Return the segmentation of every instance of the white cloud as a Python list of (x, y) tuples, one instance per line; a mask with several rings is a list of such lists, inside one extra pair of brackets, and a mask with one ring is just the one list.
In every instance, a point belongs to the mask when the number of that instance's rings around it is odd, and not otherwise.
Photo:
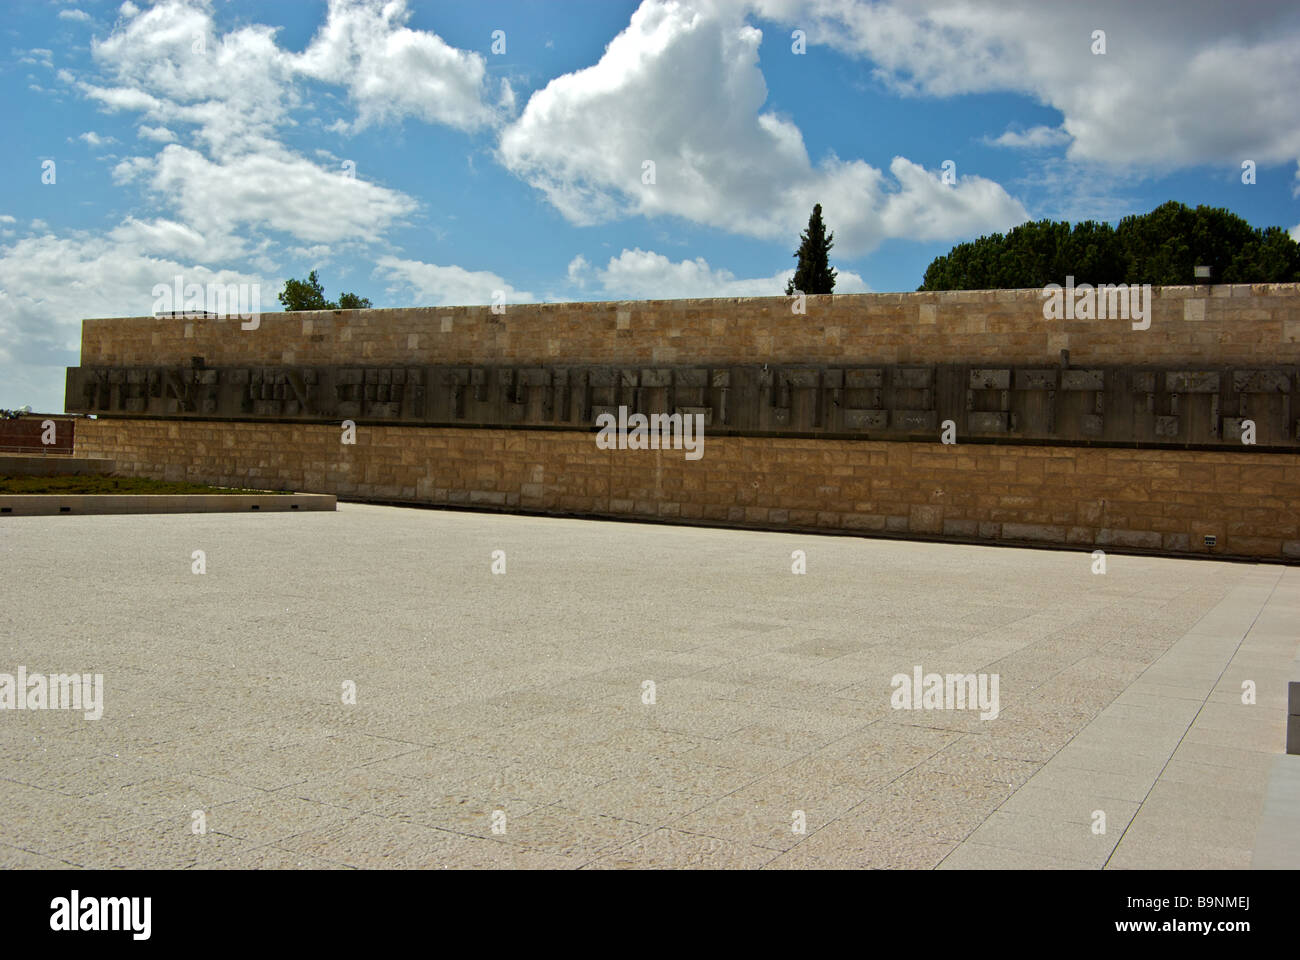
[(587, 275), (590, 269), (590, 264), (583, 255), (577, 254), (569, 264), (567, 270), (567, 274), (569, 282), (576, 287), (581, 288), (585, 286)]
[[(991, 217), (1004, 228), (1024, 222), (1028, 217), (1018, 202), (1010, 199), (1000, 185), (984, 178), (966, 174), (956, 168), (956, 184), (943, 184), (940, 171), (930, 171), (902, 157), (894, 157), (889, 169), (900, 189), (883, 195), (878, 213), (880, 228), (885, 236), (929, 241), (976, 235), (989, 231)], [(837, 250), (840, 235), (836, 232)]]
[(383, 256), (377, 259), (376, 274), (387, 276), (390, 286), (388, 291), (396, 296), (406, 296), (411, 306), (424, 306), (483, 305), (497, 303), (499, 294), (504, 294), (504, 304), (532, 302), (536, 299), (531, 292), (517, 290), (499, 276), (487, 271), (472, 271), (456, 266), (442, 266), (415, 260), (406, 260), (391, 256)]
[[(569, 281), (581, 287), (590, 279), (598, 283), (605, 294), (615, 299), (679, 299), (686, 298), (784, 296), (787, 281), (795, 274), (792, 268), (767, 277), (750, 279), (737, 278), (728, 270), (711, 268), (703, 257), (675, 262), (664, 255), (638, 248), (630, 250), (624, 248), (619, 256), (610, 258), (605, 268), (592, 270), (581, 254), (569, 264)], [(839, 271), (835, 289), (837, 293), (869, 293), (869, 288), (859, 275), (851, 271)]]
[(110, 111), (125, 110), (138, 110), (152, 113), (164, 111), (169, 105), (142, 90), (127, 88), (105, 88), (87, 84), (80, 84), (81, 89), (86, 95), (103, 103)]
[(177, 138), (174, 132), (163, 126), (142, 125), (137, 130), (138, 135), (143, 138), (152, 140), (163, 143), (175, 142)]
[(48, 68), (52, 68), (52, 50), (44, 48), (33, 48), (27, 51), (25, 56), (20, 56), (18, 62), (26, 64), (39, 65)]
[(516, 109), (517, 104), (516, 95), (511, 84), (507, 78), (502, 78), (500, 88), (499, 104), (504, 112), (509, 115), (513, 115)]
[(348, 239), (377, 240), (394, 221), (415, 209), (415, 201), (403, 193), (336, 172), (326, 171), (304, 158), (285, 151), (250, 154), (217, 164), (198, 152), (173, 143), (164, 148), (153, 164), (150, 188), (188, 224), (200, 224), (219, 233), (229, 233), (242, 226), (279, 231), (308, 242), (328, 242)]
[[(292, 111), (301, 105), (293, 81), (303, 73), (348, 86), (361, 111), (359, 124), (404, 111), (467, 127), (489, 118), (476, 93), (482, 85), (482, 57), (454, 50), (434, 35), (402, 26), (408, 17), (403, 0), (332, 0), (326, 22), (303, 54), (291, 54), (277, 47), (273, 28), (251, 24), (221, 35), (202, 0), (164, 0), (149, 9), (128, 11), (109, 36), (93, 43), (93, 53), (106, 78), (78, 84), (84, 93), (109, 109), (142, 113), (138, 136), (167, 145), (154, 157), (128, 157), (113, 170), (117, 183), (143, 182), (178, 220), (229, 250), (235, 228), (284, 233), (307, 244), (351, 240), (372, 242), (417, 206), (410, 196), (365, 180), (322, 169), (280, 143), (279, 128), (293, 122)], [(193, 126), (197, 149), (179, 146), (175, 125)], [(447, 75), (436, 81), (434, 67)]]
[[(955, 186), (935, 191), (917, 165), (899, 157), (891, 167), (892, 179), (861, 160), (843, 161), (832, 155), (813, 165), (798, 128), (787, 119), (762, 109), (768, 91), (757, 61), (762, 32), (743, 22), (738, 9), (703, 0), (645, 0), (595, 65), (557, 78), (532, 96), (517, 120), (504, 130), (497, 153), (504, 165), (538, 189), (569, 221), (584, 226), (628, 215), (671, 215), (759, 238), (789, 238), (803, 228), (814, 203), (822, 202), (842, 253), (850, 256), (871, 250), (887, 237), (955, 237), (1009, 227), (1028, 219), (1024, 208), (995, 183), (972, 176), (961, 177)], [(924, 229), (919, 233), (898, 212), (917, 214)], [(653, 185), (643, 181), (646, 160), (655, 163)]]
[[(809, 39), (871, 61), (879, 79), (904, 94), (946, 97), (972, 93), (1019, 92), (1061, 111), (1071, 160), (1171, 168), (1252, 158), (1261, 164), (1294, 161), (1300, 154), (1300, 126), (1295, 123), (1294, 91), (1300, 87), (1300, 21), (1290, 0), (1257, 0), (1246, 15), (1232, 3), (1200, 3), (1173, 11), (1159, 4), (1101, 0), (1085, 4), (1014, 0), (991, 4), (978, 0), (886, 0), (868, 5), (839, 0), (751, 0), (747, 5), (763, 16), (807, 30)], [(1092, 32), (1098, 28), (1106, 31), (1106, 54), (1092, 54)]]
[(192, 227), (168, 219), (140, 220), (128, 216), (123, 222), (109, 232), (108, 239), (142, 255), (176, 256), (193, 260), (208, 259), (216, 261), (243, 255), (242, 244), (236, 239), (217, 236), (206, 236)]
[(1000, 136), (984, 141), (991, 145), (1010, 148), (1038, 150), (1061, 146), (1070, 142), (1070, 135), (1060, 128), (1039, 125), (1026, 130), (1020, 131), (1009, 129)]
[[(301, 55), (291, 58), (294, 71), (330, 83), (346, 85), (359, 113), (351, 131), (407, 116), (469, 130), (493, 123), (496, 114), (486, 101), (486, 65), (482, 55), (453, 48), (433, 32), (412, 30), (404, 25), (410, 15), (404, 0), (331, 0), (327, 20)], [(502, 88), (503, 102), (513, 105), (513, 94), (507, 85)]]
[(182, 275), (187, 283), (223, 283), (260, 282), (260, 277), (228, 270), (212, 270), (189, 261), (150, 256), (127, 236), (96, 237), (80, 233), (70, 237), (45, 236), (24, 238), (0, 248), (0, 384), (3, 390), (0, 405), (13, 406), (29, 403), (37, 410), (55, 412), (63, 410), (63, 368), (78, 365), (81, 318), (105, 316), (137, 316), (152, 313), (154, 284), (171, 284), (175, 276)]
[(67, 9), (59, 11), (57, 15), (59, 19), (82, 22), (88, 22), (92, 19), (88, 13), (79, 9)]
[(93, 130), (80, 134), (77, 139), (81, 140), (92, 146), (100, 146), (111, 143), (118, 142), (112, 137), (102, 137)]
[(329, 259), (332, 251), (330, 246), (325, 244), (318, 244), (307, 247), (297, 246), (288, 248), (287, 253), (296, 260), (305, 262), (313, 267), (317, 267)]
[[(63, 69), (58, 76), (106, 111), (137, 113), (137, 136), (164, 145), (156, 154), (124, 157), (111, 168), (115, 184), (138, 186), (145, 195), (136, 206), (149, 212), (128, 217), (98, 236), (82, 232), (56, 237), (43, 220), (30, 221), (32, 233), (0, 251), (0, 398), (61, 410), (62, 367), (75, 364), (81, 317), (148, 313), (153, 286), (181, 274), (190, 282), (252, 282), (280, 275), (279, 255), (321, 262), (384, 240), (384, 233), (416, 209), (416, 201), (401, 191), (320, 166), (281, 143), (281, 129), (294, 125), (304, 75), (345, 86), (358, 108), (357, 126), (406, 115), (467, 129), (496, 121), (498, 107), (485, 106), (486, 72), (481, 55), (456, 50), (431, 33), (409, 30), (404, 0), (333, 0), (325, 25), (303, 55), (279, 48), (272, 27), (248, 25), (223, 33), (216, 29), (209, 0), (162, 0), (146, 8), (123, 2), (110, 34), (92, 41), (93, 70), (82, 79)], [(515, 303), (532, 299), (493, 274), (386, 257), (382, 267), (392, 281), (426, 302), (487, 302), (497, 289)], [(53, 66), (50, 49), (14, 52), (32, 63)], [(81, 139), (94, 146), (113, 140), (89, 130)], [(500, 97), (507, 106), (513, 94), (503, 82)]]
[(219, 36), (206, 6), (184, 0), (165, 0), (120, 22), (107, 38), (92, 41), (93, 60), (112, 78), (108, 84), (83, 84), (83, 91), (113, 109), (141, 111), (154, 123), (194, 123), (201, 141), (220, 154), (247, 152), (265, 146), (297, 100), (289, 82), (293, 73), (290, 58), (275, 45), (273, 27), (250, 25)]

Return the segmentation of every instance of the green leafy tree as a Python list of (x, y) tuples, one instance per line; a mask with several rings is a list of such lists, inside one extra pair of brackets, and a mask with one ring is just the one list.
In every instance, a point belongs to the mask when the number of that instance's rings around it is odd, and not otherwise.
[(315, 270), (312, 270), (305, 282), (291, 278), (285, 281), (284, 289), (279, 293), (278, 298), (286, 311), (330, 310), (341, 309), (360, 309), (372, 306), (371, 301), (352, 293), (342, 293), (337, 303), (327, 300)]
[(833, 245), (833, 235), (826, 232), (822, 217), (822, 206), (816, 203), (809, 220), (807, 230), (802, 233), (800, 246), (795, 254), (797, 264), (794, 276), (787, 284), (785, 294), (790, 295), (800, 292), (807, 294), (832, 294), (838, 272), (830, 267), (828, 254)]
[(947, 254), (936, 258), (927, 268), (921, 290), (1039, 288), (1072, 275), (1078, 283), (1149, 283), (1157, 285), (1195, 284), (1194, 266), (1209, 265), (1216, 283), (1300, 282), (1300, 247), (1282, 227), (1255, 228), (1226, 209), (1199, 206), (1194, 209), (1170, 201), (1146, 214), (1124, 217), (1116, 227), (1088, 220), (1074, 225), (1046, 220), (1022, 224), (1003, 235), (997, 233), (954, 246)]

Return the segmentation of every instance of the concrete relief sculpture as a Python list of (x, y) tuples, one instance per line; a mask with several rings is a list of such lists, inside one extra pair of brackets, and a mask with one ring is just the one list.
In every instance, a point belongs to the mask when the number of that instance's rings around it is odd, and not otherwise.
[(590, 429), (598, 416), (625, 408), (636, 413), (700, 415), (713, 434), (932, 440), (941, 422), (952, 420), (962, 440), (1156, 446), (1219, 446), (1300, 447), (1291, 399), (1297, 368), (1172, 369), (1116, 366), (1092, 368), (964, 365), (960, 364), (847, 366), (753, 364), (724, 366), (515, 366), (511, 365), (207, 367), (196, 357), (189, 367), (80, 367), (67, 370), (68, 411), (105, 416), (334, 422), (342, 420), (405, 425)]

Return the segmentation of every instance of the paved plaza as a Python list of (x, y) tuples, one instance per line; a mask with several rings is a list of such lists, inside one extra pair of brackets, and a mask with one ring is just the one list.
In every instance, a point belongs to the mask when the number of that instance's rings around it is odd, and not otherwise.
[[(1300, 620), (1300, 568), (1108, 554), (1103, 575), (1088, 550), (1051, 551), (542, 518), (341, 504), (337, 513), (8, 518), (0, 522), (0, 672), (103, 674), (103, 717), (50, 708), (0, 711), (0, 867), (423, 868), (743, 867), (748, 868), (1227, 868), (1300, 866), (1299, 758), (1284, 755), (1286, 694)], [(920, 672), (996, 677), (997, 717), (968, 709), (895, 709), (892, 677)], [(1243, 682), (1255, 683), (1255, 704), (1243, 703)]]

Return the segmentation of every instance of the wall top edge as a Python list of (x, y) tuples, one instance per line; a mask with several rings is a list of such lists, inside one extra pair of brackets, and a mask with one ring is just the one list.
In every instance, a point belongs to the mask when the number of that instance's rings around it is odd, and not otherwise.
[[(896, 303), (941, 303), (947, 301), (971, 302), (985, 299), (1011, 301), (1043, 298), (1042, 288), (1009, 288), (1005, 289), (858, 293), (852, 294), (809, 295), (806, 300), (813, 305), (835, 303), (842, 305)], [(791, 298), (785, 294), (765, 297), (746, 297), (508, 303), (509, 309), (548, 312), (581, 310), (592, 311), (613, 311), (625, 309), (648, 309), (689, 305), (787, 304)], [(1300, 296), (1300, 283), (1258, 283), (1254, 284), (1217, 284), (1152, 286), (1152, 296), (1169, 299), (1184, 299), (1197, 297)], [(420, 311), (432, 313), (481, 312), (491, 316), (491, 305), (435, 305), (348, 310), (293, 311), (304, 318), (321, 317), (400, 314)], [(151, 322), (161, 318), (149, 315), (125, 317), (86, 317), (82, 322), (123, 321)], [(193, 318), (218, 322), (237, 319), (234, 315), (226, 317)], [(285, 315), (284, 310), (262, 312), (263, 317)]]

